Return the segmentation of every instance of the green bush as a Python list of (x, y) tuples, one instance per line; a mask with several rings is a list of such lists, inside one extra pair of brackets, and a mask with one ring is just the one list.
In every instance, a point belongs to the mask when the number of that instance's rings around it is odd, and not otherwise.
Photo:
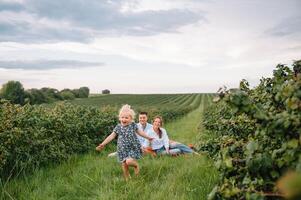
[(300, 71), (301, 66), (300, 60), (294, 63), (294, 71), (284, 65), (278, 65), (271, 78), (263, 78), (258, 86), (253, 89), (248, 88), (248, 83), (244, 80), (240, 83), (240, 90), (224, 91), (220, 94), (219, 101), (205, 112), (204, 125), (209, 131), (214, 132), (215, 138), (206, 142), (201, 142), (200, 149), (214, 152), (208, 155), (213, 156), (216, 161), (216, 165), (221, 173), (220, 181), (210, 195), (211, 199), (281, 199), (285, 194), (280, 193), (275, 183), (288, 171), (292, 171), (301, 172), (301, 77)]
[(116, 113), (109, 110), (103, 111), (93, 107), (77, 106), (66, 104), (59, 104), (52, 108), (47, 108), (40, 106), (35, 106), (27, 105), (23, 106), (15, 105), (2, 100), (0, 107), (0, 172), (2, 177), (7, 177), (12, 174), (14, 175), (23, 170), (29, 170), (52, 163), (58, 163), (68, 158), (71, 154), (78, 153), (82, 153), (86, 152), (100, 142), (111, 131), (116, 123)]

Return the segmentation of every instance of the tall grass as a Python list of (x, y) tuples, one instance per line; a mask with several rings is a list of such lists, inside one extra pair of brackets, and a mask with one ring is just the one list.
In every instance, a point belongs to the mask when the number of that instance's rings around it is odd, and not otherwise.
[(121, 175), (121, 169), (114, 158), (107, 158), (106, 155), (109, 151), (105, 151), (100, 155), (93, 153), (83, 156), (76, 156), (70, 159), (65, 163), (55, 168), (47, 168), (37, 171), (34, 176), (28, 177), (26, 175), (19, 179), (13, 180), (3, 189), (2, 199), (85, 199), (164, 199), (168, 198), (177, 199), (206, 199), (207, 194), (210, 192), (217, 179), (217, 173), (212, 167), (211, 162), (204, 157), (179, 157), (175, 158), (169, 157), (154, 158), (146, 157), (139, 161), (141, 168), (141, 173), (139, 177), (133, 177), (127, 184), (123, 179)]

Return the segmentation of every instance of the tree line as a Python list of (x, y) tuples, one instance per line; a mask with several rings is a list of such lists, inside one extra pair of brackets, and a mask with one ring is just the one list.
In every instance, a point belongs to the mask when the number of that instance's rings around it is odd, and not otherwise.
[(34, 104), (51, 103), (56, 101), (65, 100), (71, 100), (77, 98), (86, 98), (90, 95), (89, 94), (90, 91), (88, 87), (81, 87), (78, 89), (69, 89), (67, 88), (60, 91), (59, 90), (54, 88), (44, 87), (40, 89), (33, 88), (31, 89), (25, 90), (22, 84), (18, 81), (8, 81), (7, 83), (3, 84), (1, 89), (0, 90), (0, 99), (5, 99), (10, 101), (11, 103), (23, 105), (28, 103), (33, 105)]

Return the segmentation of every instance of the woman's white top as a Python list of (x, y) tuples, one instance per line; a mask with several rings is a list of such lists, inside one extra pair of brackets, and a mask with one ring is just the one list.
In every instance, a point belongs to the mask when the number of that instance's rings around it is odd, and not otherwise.
[[(164, 145), (165, 149), (169, 149), (169, 140), (166, 130), (164, 128), (160, 128), (160, 129), (162, 132), (162, 136), (160, 139), (159, 136), (153, 129), (152, 127), (151, 129), (147, 130), (147, 135), (152, 138), (154, 138), (151, 143), (151, 146), (153, 150), (156, 150), (162, 148)], [(149, 140), (147, 145), (148, 147), (149, 145)]]

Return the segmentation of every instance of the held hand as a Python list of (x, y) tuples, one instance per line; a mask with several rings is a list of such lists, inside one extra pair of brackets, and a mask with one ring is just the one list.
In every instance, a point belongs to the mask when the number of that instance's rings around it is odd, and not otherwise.
[(96, 151), (101, 151), (105, 146), (106, 145), (100, 144), (96, 147)]
[(148, 138), (149, 142), (151, 142), (156, 138)]

